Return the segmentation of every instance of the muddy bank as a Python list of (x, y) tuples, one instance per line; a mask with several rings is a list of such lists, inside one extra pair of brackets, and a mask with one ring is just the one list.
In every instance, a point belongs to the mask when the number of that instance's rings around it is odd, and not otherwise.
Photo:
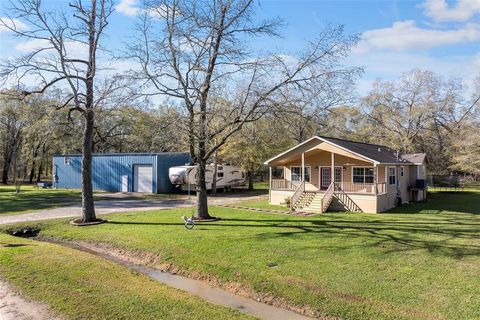
[[(181, 269), (171, 264), (164, 263), (159, 255), (140, 251), (126, 250), (110, 244), (87, 241), (70, 241), (47, 237), (41, 237), (36, 238), (41, 241), (45, 241), (67, 246), (94, 254), (123, 265), (139, 272), (144, 273), (161, 282), (179, 289), (190, 292), (208, 300), (209, 297), (223, 294), (214, 290), (224, 290), (225, 295), (216, 301), (211, 302), (225, 305), (245, 312), (247, 300), (238, 300), (236, 304), (228, 301), (235, 299), (234, 295), (240, 298), (247, 298), (251, 302), (253, 309), (257, 308), (259, 312), (257, 316), (267, 315), (262, 319), (309, 319), (313, 318), (325, 320), (336, 320), (339, 318), (326, 316), (319, 312), (307, 307), (295, 306), (283, 299), (275, 297), (269, 294), (256, 292), (252, 289), (240, 283), (230, 282), (224, 283), (210, 275), (199, 272), (195, 272)], [(268, 314), (277, 311), (276, 317), (269, 317)], [(267, 306), (264, 307), (260, 305), (254, 306), (255, 302)], [(179, 278), (174, 278), (177, 276), (184, 278), (185, 281)], [(265, 308), (268, 307), (273, 308), (278, 308), (279, 310)], [(200, 296), (207, 291), (204, 297)], [(224, 297), (229, 294), (233, 296)], [(282, 315), (282, 311), (287, 311), (283, 314)], [(196, 288), (192, 291), (192, 287)], [(211, 289), (215, 291), (208, 291)]]
[(62, 319), (53, 314), (46, 305), (28, 300), (20, 295), (6, 282), (0, 279), (0, 320), (58, 320)]

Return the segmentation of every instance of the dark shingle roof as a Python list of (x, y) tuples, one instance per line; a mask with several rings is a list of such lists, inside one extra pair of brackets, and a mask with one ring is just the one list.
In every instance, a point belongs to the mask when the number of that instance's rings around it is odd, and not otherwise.
[(394, 150), (385, 146), (367, 143), (357, 142), (335, 138), (321, 136), (319, 137), (340, 147), (341, 147), (365, 157), (369, 159), (374, 160), (380, 163), (403, 163), (407, 164), (412, 162), (407, 159), (403, 158), (403, 156), (401, 153), (397, 158), (397, 151)]
[(403, 158), (413, 163), (424, 163), (424, 162), (426, 158), (426, 154), (424, 153), (416, 153), (412, 154), (403, 154), (402, 157)]

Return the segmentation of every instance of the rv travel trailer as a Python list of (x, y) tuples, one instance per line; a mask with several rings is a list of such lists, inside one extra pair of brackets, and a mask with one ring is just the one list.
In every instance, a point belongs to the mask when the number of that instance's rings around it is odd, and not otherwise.
[[(233, 187), (239, 186), (245, 184), (245, 172), (239, 167), (228, 165), (217, 165), (217, 182), (216, 186), (217, 190), (227, 190)], [(196, 189), (197, 168), (195, 165), (186, 165), (182, 166), (177, 166), (169, 168), (169, 177), (172, 184), (179, 186), (185, 191), (192, 190), (192, 191)], [(212, 186), (214, 170), (214, 165), (206, 165), (206, 184), (207, 190), (211, 190)]]

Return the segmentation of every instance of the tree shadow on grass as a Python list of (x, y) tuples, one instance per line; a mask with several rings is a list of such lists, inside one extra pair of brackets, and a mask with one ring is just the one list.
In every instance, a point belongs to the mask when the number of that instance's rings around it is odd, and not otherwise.
[[(385, 254), (422, 249), (431, 253), (459, 258), (466, 256), (480, 256), (480, 224), (473, 223), (460, 225), (441, 221), (398, 221), (384, 220), (364, 221), (348, 219), (313, 219), (309, 220), (301, 219), (297, 220), (273, 219), (243, 219), (230, 218), (207, 224), (199, 223), (194, 227), (198, 230), (210, 230), (214, 232), (221, 229), (226, 230), (231, 229), (232, 235), (216, 234), (216, 238), (226, 238), (235, 236), (233, 228), (243, 228), (241, 236), (236, 238), (253, 238), (262, 241), (274, 239), (292, 239), (297, 238), (301, 241), (307, 242), (312, 240), (317, 241), (323, 238), (338, 238), (339, 245), (334, 248), (350, 248), (351, 244), (343, 243), (345, 239), (361, 241), (361, 246), (383, 248)], [(175, 226), (183, 226), (183, 223), (167, 222), (131, 222), (109, 221), (109, 224)]]
[(14, 243), (0, 243), (0, 247), (9, 248), (23, 247), (28, 246), (33, 246), (30, 244)]
[(437, 191), (430, 194), (425, 202), (409, 204), (389, 210), (383, 214), (431, 214), (454, 213), (480, 214), (480, 192), (470, 191), (459, 191), (453, 192)]

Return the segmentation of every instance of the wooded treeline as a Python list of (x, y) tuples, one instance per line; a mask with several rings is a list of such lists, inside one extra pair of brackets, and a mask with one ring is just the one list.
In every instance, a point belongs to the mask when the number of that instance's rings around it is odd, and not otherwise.
[[(467, 95), (467, 91), (457, 79), (445, 79), (429, 71), (414, 70), (395, 81), (378, 81), (369, 94), (348, 105), (322, 107), (298, 100), (278, 106), (264, 115), (257, 121), (247, 124), (226, 143), (217, 153), (218, 161), (241, 165), (252, 177), (263, 169), (262, 163), (270, 157), (314, 135), (323, 135), (386, 145), (403, 152), (427, 152), (430, 173), (441, 174), (458, 172), (480, 175), (480, 112), (477, 89), (469, 88), (472, 93), (471, 99)], [(56, 154), (81, 153), (81, 137), (83, 125), (79, 115), (74, 113), (69, 115), (67, 110), (57, 111), (55, 97), (33, 96), (25, 100), (19, 100), (13, 91), (0, 95), (0, 139), (2, 184), (13, 180), (15, 170), (20, 179), (31, 182), (51, 179), (52, 156)], [(117, 152), (155, 152), (188, 150), (188, 138), (185, 131), (180, 128), (182, 116), (175, 105), (161, 105), (148, 108), (125, 104), (107, 108), (97, 107), (93, 143), (94, 152), (100, 153)]]
[[(107, 36), (109, 21), (115, 10), (115, 0), (73, 0), (53, 6), (46, 5), (40, 0), (11, 0), (7, 18), (0, 18), (0, 26), (22, 42), (34, 44), (28, 52), (5, 58), (0, 65), (0, 76), (3, 85), (0, 100), (0, 118), (2, 182), (19, 179), (36, 180), (49, 179), (52, 155), (56, 153), (82, 153), (82, 223), (95, 221), (91, 166), (93, 152), (137, 152), (188, 151), (197, 166), (197, 218), (209, 219), (205, 177), (206, 163), (216, 161), (241, 165), (248, 171), (250, 179), (262, 168), (262, 162), (278, 152), (315, 135), (324, 135), (386, 145), (403, 152), (427, 152), (431, 173), (446, 173), (453, 170), (479, 174), (478, 117), (479, 86), (466, 88), (459, 79), (445, 79), (429, 71), (414, 70), (393, 81), (378, 81), (364, 98), (355, 96), (355, 83), (362, 74), (362, 68), (346, 65), (345, 60), (358, 41), (358, 36), (345, 34), (343, 26), (325, 25), (315, 36), (293, 52), (265, 52), (252, 47), (253, 39), (280, 37), (283, 24), (280, 18), (257, 19), (258, 2), (251, 0), (147, 0), (141, 2), (136, 27), (128, 43), (124, 43), (120, 56), (113, 56)], [(122, 72), (111, 68), (111, 59), (120, 60), (131, 66)]]

